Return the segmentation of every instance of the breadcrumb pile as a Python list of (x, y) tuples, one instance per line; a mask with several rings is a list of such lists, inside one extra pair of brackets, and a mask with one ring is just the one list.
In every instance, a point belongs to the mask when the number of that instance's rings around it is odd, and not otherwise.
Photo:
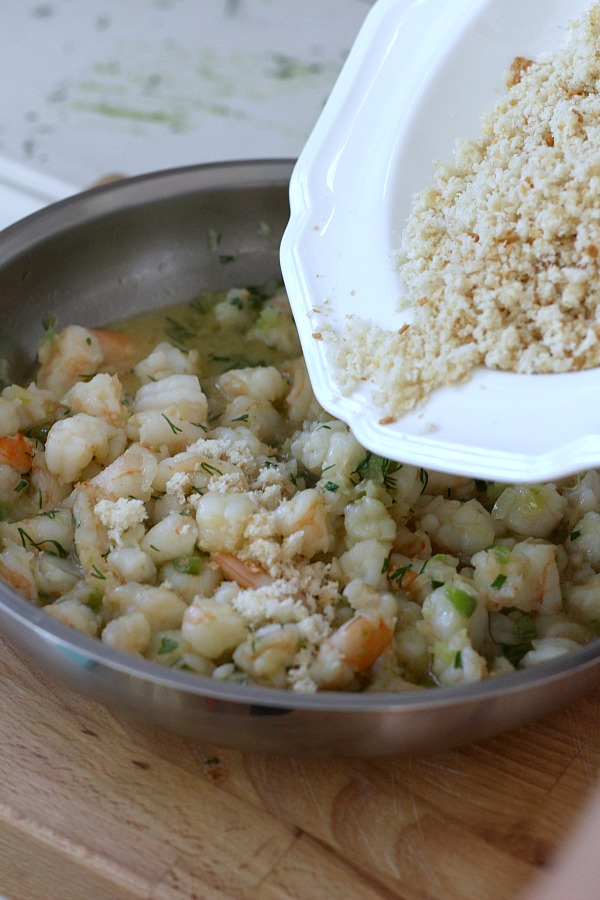
[(416, 196), (402, 239), (397, 262), (407, 291), (403, 302), (412, 309), (410, 325), (393, 333), (354, 318), (336, 352), (346, 388), (360, 379), (374, 381), (377, 401), (388, 414), (397, 416), (413, 408), (437, 387), (465, 379), (475, 365), (524, 373), (557, 373), (594, 367), (600, 364), (600, 4), (596, 4), (578, 21), (570, 23), (564, 47), (535, 61), (517, 57), (506, 77), (507, 94), (483, 120), (480, 139), (457, 143), (454, 165), (437, 165), (432, 187)]

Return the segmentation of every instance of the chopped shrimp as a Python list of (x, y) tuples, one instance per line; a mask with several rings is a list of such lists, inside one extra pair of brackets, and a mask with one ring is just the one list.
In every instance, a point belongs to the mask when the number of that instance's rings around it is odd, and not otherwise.
[(129, 445), (126, 451), (91, 480), (92, 485), (97, 489), (101, 495), (114, 500), (123, 497), (133, 498), (147, 501), (151, 498), (153, 481), (157, 467), (157, 454), (149, 448), (137, 443)]
[(397, 527), (396, 534), (393, 544), (393, 550), (409, 558), (416, 558), (425, 559), (431, 557), (431, 542), (428, 535), (423, 531), (413, 531), (402, 525)]
[(364, 615), (357, 615), (343, 625), (326, 640), (327, 645), (335, 650), (359, 673), (367, 671), (390, 643), (392, 639), (392, 630), (387, 623), (380, 619), (376, 622)]
[(32, 468), (35, 449), (35, 445), (33, 441), (19, 433), (13, 436), (7, 436), (0, 439), (0, 463), (8, 466), (22, 474), (26, 474), (30, 472)]
[(77, 486), (72, 495), (72, 507), (75, 524), (74, 540), (77, 557), (81, 566), (86, 573), (98, 580), (98, 587), (104, 588), (106, 584), (106, 575), (108, 568), (106, 557), (110, 549), (107, 529), (95, 515), (94, 511), (97, 500), (97, 494), (92, 484), (86, 483)]
[(237, 583), (239, 587), (255, 589), (266, 586), (272, 583), (273, 579), (257, 565), (245, 562), (230, 554), (217, 552), (212, 555), (213, 561), (218, 565), (224, 577), (228, 580)]
[(96, 375), (88, 382), (79, 382), (72, 387), (63, 398), (63, 402), (68, 406), (72, 414), (82, 412), (104, 420), (116, 427), (123, 426), (128, 416), (127, 408), (123, 403), (123, 390), (117, 376), (102, 373)]
[(360, 612), (322, 642), (317, 658), (311, 668), (311, 675), (319, 687), (333, 689), (342, 688), (350, 683), (354, 675), (366, 672), (392, 643), (393, 630), (380, 616), (372, 617)]
[(74, 482), (80, 478), (85, 468), (95, 459), (101, 464), (107, 465), (114, 461), (124, 450), (126, 441), (125, 433), (102, 419), (83, 413), (76, 413), (74, 416), (55, 422), (48, 434), (45, 450), (47, 467), (51, 473), (57, 475), (62, 483)]
[(547, 538), (559, 524), (568, 506), (568, 500), (560, 495), (553, 483), (543, 485), (519, 485), (508, 487), (504, 490), (496, 502), (492, 511), (492, 517), (516, 535)]
[(183, 637), (194, 651), (209, 659), (217, 659), (227, 652), (233, 651), (247, 636), (247, 627), (245, 621), (232, 607), (229, 603), (198, 596), (184, 612), (181, 627)]
[(215, 384), (218, 388), (229, 401), (240, 396), (248, 396), (257, 401), (273, 402), (281, 399), (286, 391), (286, 384), (279, 370), (273, 366), (257, 366), (241, 369), (232, 369), (219, 376)]
[(323, 497), (317, 490), (311, 488), (299, 492), (289, 500), (281, 504), (273, 514), (276, 528), (279, 534), (284, 537), (291, 537), (299, 543), (295, 551), (308, 558), (312, 558), (316, 553), (328, 551), (332, 540), (328, 526), (328, 512)]
[(193, 350), (185, 352), (173, 346), (167, 342), (162, 342), (157, 345), (149, 356), (136, 364), (134, 370), (143, 385), (174, 375), (183, 374), (194, 374), (198, 366), (198, 350)]
[(305, 362), (301, 356), (286, 363), (282, 368), (284, 373), (292, 384), (286, 398), (288, 418), (294, 425), (299, 426), (310, 417), (317, 419), (320, 410), (312, 389)]
[(82, 377), (95, 374), (104, 360), (100, 342), (92, 331), (81, 326), (73, 325), (66, 328), (50, 341), (42, 343), (39, 352), (40, 366), (37, 378), (37, 386), (49, 390), (60, 399)]
[(34, 575), (32, 569), (33, 553), (11, 541), (7, 541), (3, 550), (0, 554), (0, 577), (10, 584), (14, 589), (29, 600), (35, 600), (37, 596), (37, 589)]
[[(60, 402), (50, 391), (41, 389), (33, 382), (26, 388), (16, 385), (8, 385), (2, 392), (0, 407), (0, 417), (2, 421), (0, 428), (0, 435), (13, 434), (17, 431), (21, 431), (50, 422), (55, 416), (60, 406)], [(7, 412), (6, 401), (13, 407), (12, 412)], [(14, 424), (15, 415), (17, 420), (16, 426), (11, 428), (10, 423)]]
[(10, 399), (0, 396), (0, 438), (7, 436), (13, 435), (20, 429), (20, 421), (16, 410), (14, 404)]
[(293, 663), (301, 642), (301, 637), (297, 625), (290, 623), (265, 625), (249, 635), (244, 642), (239, 644), (233, 654), (233, 660), (239, 668), (248, 673), (260, 683), (266, 683), (274, 687), (285, 688), (288, 682), (288, 672)]
[(139, 343), (133, 335), (111, 330), (94, 328), (90, 330), (97, 340), (101, 348), (103, 356), (103, 365), (111, 368), (124, 369), (128, 368), (139, 355)]
[(506, 607), (515, 607), (526, 612), (535, 610), (546, 613), (557, 613), (562, 606), (559, 574), (555, 547), (530, 538), (511, 547), (499, 545), (475, 554), (472, 559), (474, 570), (474, 582), (490, 610), (497, 610)]

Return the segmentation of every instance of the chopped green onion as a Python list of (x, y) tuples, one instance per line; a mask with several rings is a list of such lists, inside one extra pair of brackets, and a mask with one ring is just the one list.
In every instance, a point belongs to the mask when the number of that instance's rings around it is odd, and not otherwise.
[(177, 649), (179, 646), (179, 642), (171, 638), (163, 637), (156, 655), (162, 655), (170, 653)]
[(461, 651), (457, 651), (454, 658), (454, 669), (462, 669), (462, 653)]
[(495, 558), (500, 564), (504, 564), (508, 563), (510, 556), (511, 552), (511, 548), (506, 545), (497, 545), (493, 547), (492, 546), (491, 551)]
[(329, 481), (324, 484), (325, 489), (331, 492), (337, 492), (339, 488), (339, 485), (333, 482)]
[(459, 614), (466, 618), (470, 618), (473, 614), (477, 606), (477, 602), (474, 596), (462, 589), (452, 584), (447, 584), (445, 590), (446, 595), (449, 601)]
[(499, 574), (494, 580), (491, 584), (491, 588), (498, 590), (503, 586), (507, 579), (507, 576), (503, 574)]
[(202, 569), (203, 563), (202, 557), (191, 555), (181, 555), (172, 559), (172, 564), (176, 571), (182, 574), (198, 575)]
[(570, 535), (570, 540), (573, 541), (580, 537), (581, 533), (580, 529), (575, 531), (573, 531)]

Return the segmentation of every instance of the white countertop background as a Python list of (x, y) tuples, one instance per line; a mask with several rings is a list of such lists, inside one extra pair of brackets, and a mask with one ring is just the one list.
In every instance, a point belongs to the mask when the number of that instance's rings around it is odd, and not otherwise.
[(0, 199), (0, 228), (111, 173), (132, 175), (174, 166), (234, 159), (296, 157), (308, 137), (371, 3), (366, 0), (0, 0)]

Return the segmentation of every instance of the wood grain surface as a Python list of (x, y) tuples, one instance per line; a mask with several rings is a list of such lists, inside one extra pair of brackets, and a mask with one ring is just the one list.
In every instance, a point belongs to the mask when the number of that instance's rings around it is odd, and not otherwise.
[(547, 864), (572, 827), (596, 781), (600, 759), (600, 691), (595, 692), (539, 723), (476, 745), (419, 758), (398, 756), (374, 760), (273, 758), (198, 744), (127, 721), (42, 675), (0, 642), (1, 737), (0, 744), (0, 893), (13, 900), (220, 900), (224, 898), (288, 898), (446, 900), (515, 898)]

